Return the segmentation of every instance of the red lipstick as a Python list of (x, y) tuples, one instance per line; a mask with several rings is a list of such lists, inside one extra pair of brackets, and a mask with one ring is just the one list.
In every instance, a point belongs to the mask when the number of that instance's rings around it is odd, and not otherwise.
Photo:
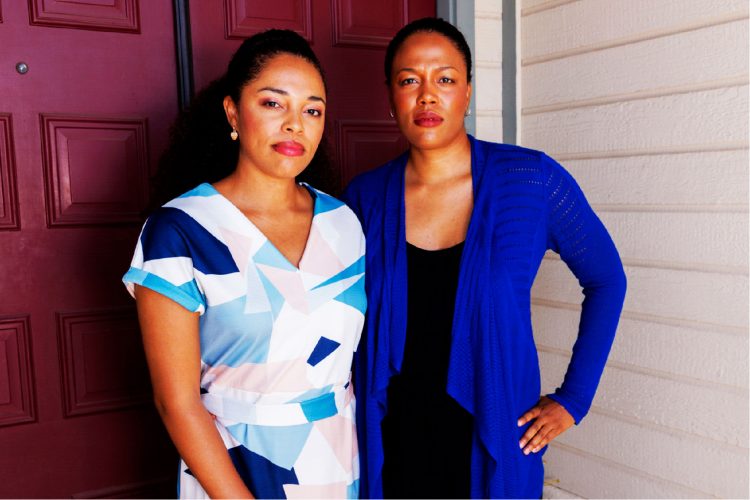
[(299, 143), (295, 141), (284, 141), (274, 144), (272, 147), (276, 152), (286, 156), (300, 156), (304, 154), (304, 147)]
[(431, 111), (424, 111), (417, 114), (414, 119), (414, 123), (418, 126), (423, 127), (434, 127), (438, 126), (443, 122), (443, 118), (439, 115)]

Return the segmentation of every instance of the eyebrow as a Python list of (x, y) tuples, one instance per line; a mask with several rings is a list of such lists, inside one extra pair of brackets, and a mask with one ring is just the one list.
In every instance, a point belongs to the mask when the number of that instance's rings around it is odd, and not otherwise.
[[(275, 93), (286, 96), (290, 94), (282, 89), (271, 87), (264, 87), (260, 89), (259, 88), (258, 92), (265, 91), (269, 91)], [(308, 100), (321, 102), (326, 105), (326, 102), (323, 98), (319, 96), (312, 95), (308, 97)]]
[[(413, 68), (409, 67), (403, 67), (405, 68), (401, 68), (396, 72), (407, 71), (416, 72), (417, 70)], [(458, 71), (456, 67), (450, 66), (443, 66), (436, 69), (440, 71), (442, 70), (451, 69)]]

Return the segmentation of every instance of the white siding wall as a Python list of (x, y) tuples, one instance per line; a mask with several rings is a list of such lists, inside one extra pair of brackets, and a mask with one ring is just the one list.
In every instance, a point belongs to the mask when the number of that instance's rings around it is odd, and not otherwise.
[(477, 138), (490, 141), (501, 142), (503, 134), (501, 108), (502, 109), (502, 0), (475, 0), (475, 50), (473, 56), (475, 66), (473, 84), (476, 112), (476, 134)]
[[(618, 336), (592, 410), (582, 424), (563, 435), (546, 453), (547, 496), (616, 497), (748, 497), (748, 2), (744, 0), (519, 0), (520, 145), (543, 150), (560, 161), (576, 178), (618, 245), (630, 284)], [(544, 391), (553, 390), (561, 381), (576, 332), (581, 296), (576, 281), (555, 255), (546, 256), (533, 293), (533, 320), (542, 366)], [(477, 25), (477, 47), (482, 47), (482, 29)], [(488, 2), (477, 2), (477, 11), (486, 11)], [(480, 101), (486, 89), (479, 81)]]

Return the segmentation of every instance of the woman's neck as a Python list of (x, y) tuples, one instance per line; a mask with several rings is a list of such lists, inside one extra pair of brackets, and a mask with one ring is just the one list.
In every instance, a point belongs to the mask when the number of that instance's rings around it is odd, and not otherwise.
[(459, 177), (464, 176), (471, 171), (471, 145), (468, 137), (465, 133), (445, 147), (427, 150), (411, 147), (407, 168), (407, 174), (412, 180), (421, 184), (438, 184)]
[(279, 211), (297, 210), (308, 201), (304, 195), (304, 189), (296, 183), (295, 179), (269, 177), (260, 173), (238, 168), (230, 175), (214, 184), (215, 188), (227, 198), (244, 213), (271, 213)]

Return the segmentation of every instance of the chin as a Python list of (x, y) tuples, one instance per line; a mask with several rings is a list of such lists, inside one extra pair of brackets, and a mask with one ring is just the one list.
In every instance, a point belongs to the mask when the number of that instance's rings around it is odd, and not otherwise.
[(307, 168), (312, 158), (307, 158), (303, 159), (299, 158), (300, 159), (282, 161), (277, 167), (276, 170), (281, 177), (295, 178)]
[(417, 148), (427, 150), (438, 149), (450, 145), (457, 134), (453, 134), (450, 136), (443, 131), (417, 131), (413, 133), (404, 134), (411, 145)]

